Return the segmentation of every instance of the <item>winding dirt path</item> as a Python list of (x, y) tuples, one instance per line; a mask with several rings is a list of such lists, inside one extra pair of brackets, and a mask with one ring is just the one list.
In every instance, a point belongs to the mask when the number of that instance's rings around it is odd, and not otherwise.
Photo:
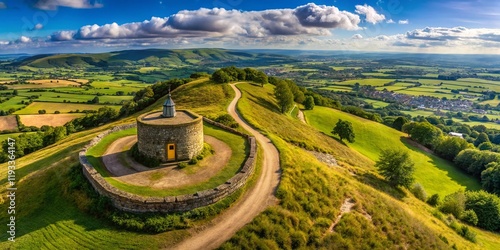
[(197, 232), (191, 232), (192, 236), (188, 238), (176, 246), (175, 249), (189, 250), (202, 249), (214, 249), (229, 239), (241, 228), (250, 222), (270, 205), (276, 204), (277, 200), (274, 194), (280, 179), (279, 154), (277, 149), (270, 140), (253, 128), (245, 121), (241, 117), (236, 110), (237, 101), (241, 98), (241, 92), (232, 83), (231, 86), (236, 93), (235, 97), (228, 107), (228, 112), (241, 126), (252, 134), (260, 144), (264, 153), (263, 158), (264, 160), (261, 173), (256, 183), (241, 199), (215, 219), (208, 226)]
[(304, 123), (306, 123), (305, 118), (303, 111), (299, 109), (298, 112), (297, 116), (301, 122), (302, 121)]

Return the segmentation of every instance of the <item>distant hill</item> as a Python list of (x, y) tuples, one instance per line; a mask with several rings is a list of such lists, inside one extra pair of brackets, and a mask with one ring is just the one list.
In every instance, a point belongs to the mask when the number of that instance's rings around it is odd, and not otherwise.
[(154, 49), (147, 49), (145, 50), (129, 50), (105, 53), (91, 54), (58, 54), (38, 55), (18, 60), (10, 65), (15, 67), (24, 66), (28, 66), (36, 68), (98, 68), (121, 67), (131, 65), (166, 66), (201, 65), (213, 64), (219, 66), (227, 64), (233, 64), (237, 65), (246, 62), (249, 64), (260, 62), (263, 60), (270, 61), (295, 61), (289, 57), (284, 55), (276, 55), (257, 53), (251, 53), (240, 51), (234, 51), (222, 49), (188, 49), (176, 50)]

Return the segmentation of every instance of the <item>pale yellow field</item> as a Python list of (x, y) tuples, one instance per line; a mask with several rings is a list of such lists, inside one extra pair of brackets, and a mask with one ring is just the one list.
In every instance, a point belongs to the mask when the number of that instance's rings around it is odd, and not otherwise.
[(15, 116), (1, 116), (0, 119), (0, 130), (12, 130), (17, 128), (18, 124)]
[(29, 83), (43, 85), (41, 86), (48, 87), (57, 87), (76, 86), (80, 86), (80, 84), (73, 81), (64, 80), (58, 79), (46, 79), (42, 80), (32, 80), (28, 81)]
[(26, 126), (31, 126), (42, 127), (43, 125), (54, 126), (61, 126), (74, 119), (85, 115), (83, 114), (43, 114), (41, 115), (20, 115), (21, 122)]

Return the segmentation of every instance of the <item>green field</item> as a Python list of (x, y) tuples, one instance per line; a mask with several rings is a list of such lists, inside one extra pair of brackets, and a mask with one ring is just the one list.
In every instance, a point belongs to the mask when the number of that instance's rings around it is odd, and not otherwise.
[[(110, 144), (117, 139), (130, 135), (137, 134), (137, 129), (135, 128), (113, 133), (104, 138), (101, 142), (88, 150), (87, 155), (91, 164), (100, 172), (104, 179), (114, 186), (124, 191), (144, 196), (170, 196), (196, 193), (195, 191), (212, 189), (224, 183), (238, 172), (243, 163), (246, 158), (248, 149), (244, 138), (210, 125), (204, 125), (204, 134), (212, 136), (226, 143), (232, 149), (232, 155), (227, 165), (218, 173), (207, 181), (188, 186), (171, 189), (156, 189), (149, 187), (135, 186), (118, 181), (112, 177), (102, 164), (100, 158)], [(183, 171), (187, 171), (185, 168)]]
[(358, 83), (361, 85), (380, 86), (382, 86), (387, 83), (394, 81), (396, 79), (383, 79), (373, 78), (370, 78), (366, 79), (360, 79), (350, 80), (346, 81), (338, 82), (338, 84), (347, 85), (355, 85), (353, 84)]
[(479, 183), (473, 178), (462, 172), (450, 163), (432, 154), (423, 151), (409, 144), (405, 138), (407, 135), (382, 124), (367, 120), (329, 108), (321, 107), (315, 107), (313, 111), (304, 111), (309, 123), (324, 133), (330, 134), (335, 124), (339, 119), (346, 120), (352, 123), (356, 137), (356, 141), (348, 145), (376, 162), (382, 150), (395, 148), (408, 150), (415, 164), (416, 170), (415, 174), (416, 182), (421, 183), (429, 194), (439, 193), (441, 197), (454, 192), (462, 188), (466, 188), (469, 190), (478, 190), (481, 188)]
[(58, 110), (61, 113), (68, 113), (71, 111), (75, 112), (77, 110), (81, 111), (86, 110), (97, 110), (103, 107), (110, 107), (118, 111), (120, 110), (121, 106), (113, 105), (103, 105), (87, 104), (61, 103), (39, 102), (33, 102), (25, 108), (14, 113), (15, 114), (23, 115), (24, 114), (38, 114), (38, 110), (46, 110), (47, 113), (51, 114)]
[(22, 108), (26, 106), (25, 104), (21, 104), (21, 101), (25, 101), (29, 100), (25, 97), (21, 96), (13, 96), (15, 97), (11, 97), (9, 100), (2, 103), (0, 103), (0, 109), (6, 111), (10, 109), (17, 109), (15, 110)]
[(388, 106), (390, 103), (385, 102), (371, 99), (363, 98), (358, 98), (360, 99), (372, 105), (373, 105), (374, 108), (382, 108)]

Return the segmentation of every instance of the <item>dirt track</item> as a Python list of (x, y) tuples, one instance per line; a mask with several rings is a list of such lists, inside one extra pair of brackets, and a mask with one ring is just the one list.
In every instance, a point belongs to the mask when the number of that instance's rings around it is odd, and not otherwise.
[[(133, 135), (118, 139), (110, 145), (103, 155), (103, 162), (107, 169), (115, 178), (122, 182), (137, 186), (147, 186), (156, 189), (164, 189), (182, 187), (204, 182), (208, 181), (212, 177), (218, 173), (226, 166), (230, 159), (232, 152), (230, 147), (223, 142), (213, 137), (205, 135), (203, 140), (211, 145), (215, 152), (215, 154), (207, 157), (198, 163), (195, 173), (189, 174), (182, 169), (178, 169), (176, 165), (151, 169), (144, 166), (134, 161), (128, 157), (123, 157), (125, 151), (130, 149), (137, 141), (137, 136)], [(157, 178), (152, 177), (157, 175)]]
[(270, 205), (276, 204), (277, 201), (274, 195), (275, 190), (278, 186), (280, 177), (279, 158), (279, 154), (276, 148), (270, 140), (256, 130), (252, 128), (240, 117), (236, 111), (236, 104), (241, 96), (241, 92), (233, 85), (230, 85), (237, 94), (227, 109), (229, 114), (245, 129), (255, 136), (260, 145), (263, 149), (264, 155), (264, 160), (261, 173), (255, 185), (235, 204), (211, 222), (208, 226), (197, 232), (191, 232), (192, 236), (188, 238), (176, 246), (175, 249), (187, 249), (191, 250), (198, 249), (214, 249), (232, 237), (238, 230), (251, 221), (260, 213)]

